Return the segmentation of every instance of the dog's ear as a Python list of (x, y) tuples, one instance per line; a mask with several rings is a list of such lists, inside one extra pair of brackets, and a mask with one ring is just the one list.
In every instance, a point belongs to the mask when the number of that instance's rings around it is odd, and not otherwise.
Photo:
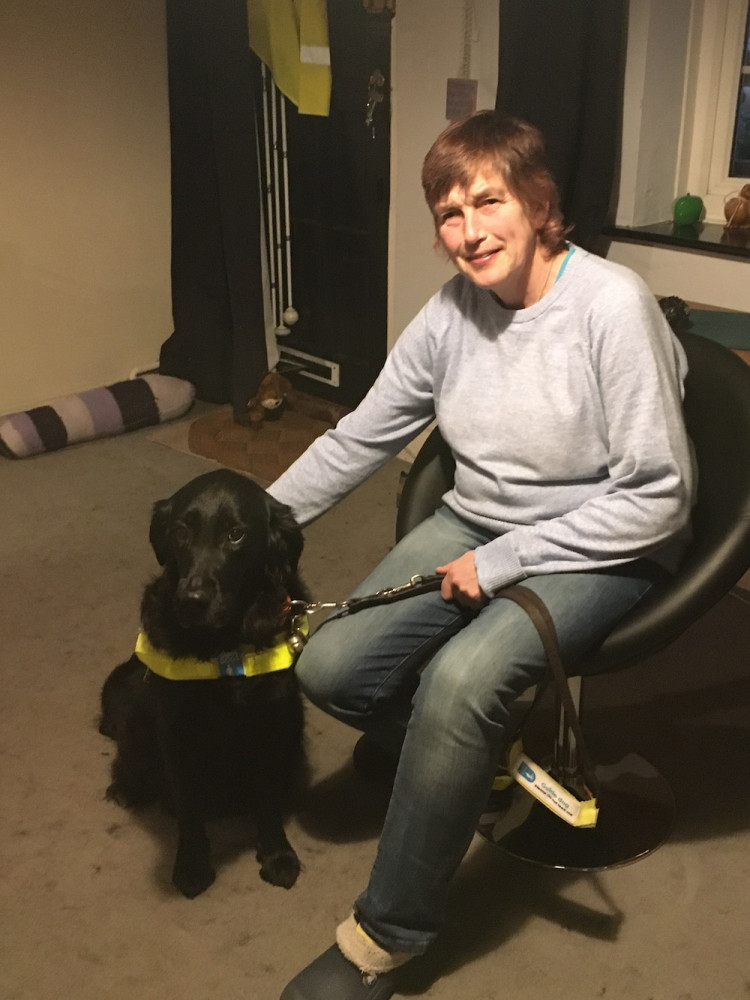
[(283, 577), (296, 573), (304, 543), (302, 533), (289, 507), (268, 496), (269, 512), (269, 563), (271, 568), (280, 570)]
[(172, 500), (160, 500), (153, 505), (149, 534), (149, 539), (158, 562), (162, 567), (166, 563), (169, 552), (169, 527), (172, 504)]

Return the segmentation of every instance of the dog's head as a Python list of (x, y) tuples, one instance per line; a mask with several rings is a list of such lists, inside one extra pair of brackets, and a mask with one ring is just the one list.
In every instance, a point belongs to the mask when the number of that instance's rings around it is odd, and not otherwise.
[(289, 509), (275, 500), (253, 481), (240, 473), (222, 469), (197, 477), (178, 490), (173, 496), (154, 505), (150, 528), (150, 540), (170, 593), (178, 623), (184, 628), (221, 629), (239, 622), (254, 608), (254, 615), (277, 617), (286, 596), (301, 587), (296, 573), (303, 545), (302, 534)]

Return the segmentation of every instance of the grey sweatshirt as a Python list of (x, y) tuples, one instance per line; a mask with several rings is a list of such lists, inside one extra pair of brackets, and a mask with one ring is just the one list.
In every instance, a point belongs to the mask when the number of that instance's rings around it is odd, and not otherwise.
[(275, 498), (291, 507), (300, 524), (306, 524), (339, 501), (435, 420), (456, 459), (455, 484), (443, 500), (459, 516), (489, 529), (496, 537), (474, 551), (479, 583), (487, 594), (529, 576), (546, 573), (598, 569), (646, 556), (674, 570), (689, 534), (689, 513), (695, 492), (692, 454), (683, 423), (681, 404), (686, 360), (651, 292), (636, 274), (576, 247), (559, 279), (542, 300), (526, 309), (506, 310), (493, 295), (458, 274), (433, 296), (400, 336), (375, 384), (357, 409), (319, 439), (268, 489)]

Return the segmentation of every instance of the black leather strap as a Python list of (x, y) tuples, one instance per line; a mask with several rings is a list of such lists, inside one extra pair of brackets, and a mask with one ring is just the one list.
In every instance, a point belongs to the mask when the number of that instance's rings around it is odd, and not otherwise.
[(351, 613), (363, 610), (369, 607), (391, 603), (422, 594), (439, 590), (443, 579), (442, 575), (436, 575), (415, 577), (407, 584), (382, 590), (373, 594), (349, 599), (344, 606), (345, 610)]

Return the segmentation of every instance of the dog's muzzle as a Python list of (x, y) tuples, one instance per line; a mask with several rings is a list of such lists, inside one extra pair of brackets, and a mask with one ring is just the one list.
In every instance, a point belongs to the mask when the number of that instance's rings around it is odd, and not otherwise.
[(231, 614), (231, 607), (221, 596), (217, 584), (208, 577), (193, 576), (185, 580), (181, 580), (176, 590), (175, 604), (178, 621), (184, 627), (206, 626), (219, 627), (227, 622)]

